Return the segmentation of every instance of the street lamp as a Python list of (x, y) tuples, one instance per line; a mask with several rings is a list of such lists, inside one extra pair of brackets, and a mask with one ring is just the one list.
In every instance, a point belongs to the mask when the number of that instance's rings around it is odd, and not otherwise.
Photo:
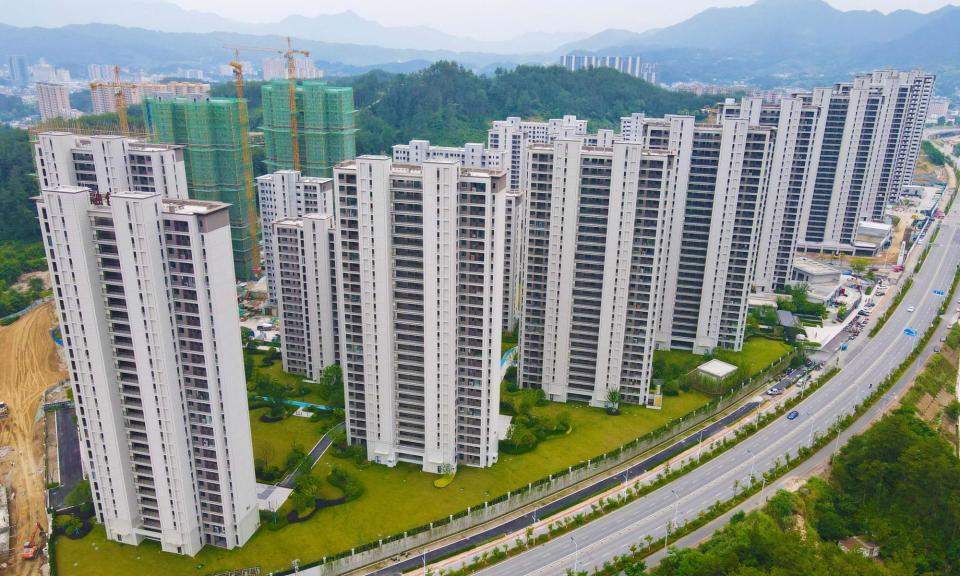
[(698, 465), (699, 465), (701, 457), (702, 445), (702, 436), (705, 429), (703, 427), (700, 431), (698, 441), (697, 461)]
[(676, 526), (678, 518), (677, 519), (678, 514), (679, 496), (675, 490), (671, 489), (672, 494), (675, 496), (674, 515), (673, 521), (673, 525)]
[(578, 544), (573, 536), (569, 537), (574, 544), (575, 546), (575, 554), (574, 573), (576, 574), (578, 569), (579, 549)]

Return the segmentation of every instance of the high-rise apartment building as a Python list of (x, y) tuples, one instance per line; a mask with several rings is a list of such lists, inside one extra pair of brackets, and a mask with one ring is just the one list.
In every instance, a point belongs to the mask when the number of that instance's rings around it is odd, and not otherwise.
[(386, 156), (364, 156), (336, 166), (334, 178), (338, 213), (336, 259), (338, 285), (340, 357), (346, 388), (347, 431), (351, 443), (366, 446), (368, 459), (382, 464), (415, 463), (430, 472), (443, 472), (458, 465), (488, 466), (496, 462), (498, 441), (504, 431), (498, 430), (503, 262), (507, 177), (505, 171), (463, 167), (459, 162), (432, 160), (419, 165), (395, 164)]
[(392, 147), (392, 158), (395, 163), (419, 164), (429, 160), (448, 160), (460, 162), (463, 166), (480, 168), (501, 169), (506, 167), (505, 150), (485, 148), (482, 143), (468, 143), (461, 147), (433, 146), (426, 140), (412, 140), (407, 144), (397, 144)]
[(97, 517), (110, 540), (135, 545), (145, 540), (156, 540), (165, 552), (194, 555), (206, 544), (231, 549), (243, 545), (258, 528), (259, 519), (233, 267), (228, 206), (217, 202), (163, 199), (159, 193), (121, 192), (108, 196), (81, 186), (46, 187), (36, 201), (77, 410), (84, 469), (90, 481)]
[(715, 124), (698, 124), (690, 116), (668, 116), (662, 119), (645, 119), (636, 140), (652, 150), (675, 150), (677, 155), (674, 185), (676, 190), (672, 212), (666, 220), (671, 228), (666, 255), (665, 283), (657, 337), (658, 347), (686, 349), (703, 354), (719, 347), (738, 350), (742, 347), (748, 295), (753, 281), (764, 208), (768, 198), (771, 158), (773, 154), (775, 132), (771, 127), (752, 126), (748, 120), (726, 118)]
[(8, 72), (12, 85), (16, 87), (24, 87), (29, 83), (30, 76), (24, 55), (10, 55), (7, 59)]
[(488, 132), (488, 149), (503, 151), (508, 165), (503, 167), (509, 172), (509, 190), (520, 190), (524, 179), (524, 163), (526, 159), (526, 147), (531, 144), (545, 144), (559, 138), (587, 137), (587, 120), (578, 120), (574, 115), (567, 115), (558, 119), (551, 119), (547, 122), (524, 121), (518, 117), (509, 117), (505, 120), (493, 122)]
[(633, 138), (615, 141), (611, 147), (590, 146), (582, 137), (528, 147), (526, 246), (520, 369), (521, 384), (543, 389), (551, 399), (584, 401), (602, 406), (610, 389), (618, 389), (626, 401), (647, 404), (653, 347), (686, 349), (701, 353), (720, 347), (740, 349), (762, 222), (774, 132), (769, 128), (750, 126), (746, 120), (724, 120), (718, 124), (696, 124), (693, 117), (671, 116), (660, 120), (636, 117)]
[(754, 283), (759, 291), (772, 291), (785, 286), (792, 277), (793, 261), (799, 234), (798, 228), (812, 162), (817, 161), (813, 154), (815, 135), (820, 115), (820, 108), (796, 96), (782, 96), (774, 103), (766, 103), (759, 97), (750, 97), (737, 101), (728, 98), (719, 108), (719, 116), (745, 119), (753, 126), (767, 126), (776, 128), (776, 139), (770, 165), (769, 189), (766, 198)]
[(152, 144), (116, 135), (80, 136), (66, 132), (43, 132), (38, 134), (34, 145), (34, 158), (41, 189), (69, 186), (81, 186), (105, 195), (128, 191), (158, 193), (164, 198), (187, 199), (188, 193), (183, 148), (176, 145)]
[(274, 173), (257, 177), (258, 203), (260, 211), (260, 228), (262, 232), (264, 248), (264, 268), (268, 282), (269, 301), (271, 305), (277, 305), (276, 282), (274, 263), (273, 223), (279, 219), (298, 218), (308, 214), (333, 214), (333, 182), (331, 178), (323, 178), (304, 176), (299, 172), (291, 170), (281, 170)]
[(48, 120), (54, 118), (70, 118), (74, 116), (73, 112), (70, 105), (69, 95), (69, 91), (66, 85), (54, 83), (41, 82), (36, 84), (39, 110), (40, 110), (41, 120)]
[[(504, 248), (503, 331), (513, 330), (518, 320), (520, 301), (520, 287), (522, 272), (523, 230), (525, 211), (525, 194), (520, 188), (509, 190), (506, 194), (505, 218), (506, 234)], [(408, 144), (400, 144), (393, 146), (393, 162), (400, 164), (421, 164), (426, 161), (437, 160), (447, 160), (460, 162), (461, 166), (470, 168), (501, 169), (507, 165), (507, 151), (484, 148), (483, 144), (469, 142), (462, 147), (451, 147), (431, 146), (427, 140), (413, 140)]]
[(229, 203), (235, 276), (239, 280), (253, 279), (253, 269), (260, 266), (252, 260), (253, 241), (251, 237), (249, 220), (250, 208), (246, 192), (248, 185), (253, 187), (252, 162), (244, 157), (242, 145), (248, 138), (248, 128), (241, 120), (240, 101), (234, 98), (211, 98), (196, 95), (172, 97), (150, 98), (145, 100), (145, 115), (157, 142), (183, 145), (187, 180), (191, 198)]
[(113, 72), (114, 66), (109, 64), (89, 64), (87, 67), (87, 77), (91, 82), (106, 81), (113, 81)]
[(310, 212), (299, 218), (281, 218), (272, 223), (272, 255), (274, 286), (276, 290), (277, 311), (281, 324), (281, 347), (284, 371), (306, 376), (319, 381), (325, 368), (339, 361), (338, 311), (335, 246), (335, 217), (332, 212)]
[[(354, 109), (352, 88), (332, 86), (316, 80), (308, 80), (296, 84), (296, 122), (298, 134), (296, 152), (299, 156), (300, 170), (305, 176), (331, 177), (333, 167), (339, 162), (354, 158), (356, 154)], [(266, 154), (265, 163), (271, 172), (286, 169), (294, 169), (294, 159), (295, 149), (292, 134), (292, 122), (289, 93), (290, 82), (283, 80), (265, 83), (261, 89), (263, 105), (263, 127)]]
[[(210, 85), (205, 83), (183, 82), (154, 83), (148, 82), (138, 82), (136, 83), (124, 83), (123, 89), (125, 102), (128, 106), (142, 103), (147, 98), (172, 98), (178, 96), (194, 96), (205, 97), (209, 95)], [(116, 101), (115, 88), (108, 82), (112, 82), (112, 71), (111, 75), (104, 79), (106, 84), (97, 81), (93, 81), (90, 89), (93, 110), (94, 114), (116, 113)]]
[(671, 181), (675, 160), (673, 153), (646, 151), (640, 143), (617, 142), (610, 148), (588, 147), (579, 139), (562, 139), (528, 147), (526, 264), (519, 373), (521, 385), (543, 389), (551, 401), (577, 400), (603, 406), (609, 390), (619, 389), (625, 401), (646, 404), (657, 323), (658, 301), (664, 285), (664, 265), (673, 192)]
[(610, 68), (633, 77), (641, 79), (651, 83), (656, 83), (656, 65), (651, 63), (644, 63), (639, 56), (607, 55), (603, 56), (594, 54), (566, 54), (561, 56), (560, 65), (571, 71), (585, 70), (596, 68)]
[(831, 88), (818, 88), (811, 94), (797, 94), (803, 101), (821, 109), (813, 144), (811, 171), (800, 215), (798, 245), (800, 250), (858, 253), (856, 235), (861, 222), (881, 222), (887, 206), (897, 200), (903, 187), (910, 183), (919, 153), (924, 122), (932, 93), (935, 76), (920, 71), (904, 72), (881, 70), (855, 77), (852, 83), (840, 83)]
[[(277, 58), (267, 58), (262, 61), (263, 67), (262, 80), (267, 81), (282, 79), (288, 79), (287, 63), (285, 59)], [(317, 68), (314, 62), (308, 58), (294, 58), (295, 74), (295, 78), (302, 80), (323, 79), (325, 70)]]

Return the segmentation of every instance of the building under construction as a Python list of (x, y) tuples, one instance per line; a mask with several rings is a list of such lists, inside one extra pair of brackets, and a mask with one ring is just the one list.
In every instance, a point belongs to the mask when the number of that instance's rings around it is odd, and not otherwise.
[(253, 245), (250, 230), (247, 190), (244, 174), (252, 174), (252, 166), (245, 166), (242, 145), (248, 137), (248, 127), (241, 122), (240, 101), (234, 98), (186, 97), (145, 98), (145, 112), (154, 138), (157, 142), (183, 145), (188, 188), (191, 199), (222, 201), (229, 204), (235, 273), (238, 281), (253, 279), (254, 272)]
[[(332, 167), (340, 161), (352, 159), (356, 156), (353, 91), (350, 87), (331, 86), (319, 80), (306, 80), (296, 84), (296, 130), (298, 134), (300, 165), (299, 169), (304, 176), (323, 177), (332, 177)], [(263, 129), (265, 144), (265, 162), (269, 172), (285, 169), (294, 169), (294, 149), (291, 126), (290, 83), (286, 80), (278, 80), (262, 85)]]

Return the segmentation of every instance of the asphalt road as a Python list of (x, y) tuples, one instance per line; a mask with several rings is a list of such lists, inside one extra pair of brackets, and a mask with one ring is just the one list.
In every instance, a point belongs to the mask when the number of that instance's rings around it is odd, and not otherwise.
[(50, 506), (55, 509), (61, 509), (68, 494), (83, 477), (83, 473), (81, 461), (81, 452), (74, 408), (70, 407), (61, 409), (55, 412), (57, 435), (57, 440), (60, 484), (58, 488), (51, 490), (49, 496)]
[[(758, 476), (787, 454), (796, 455), (798, 447), (810, 444), (814, 434), (822, 432), (848, 412), (909, 355), (919, 338), (906, 335), (903, 330), (911, 327), (921, 336), (933, 321), (944, 298), (933, 294), (933, 289), (948, 291), (960, 259), (960, 220), (955, 208), (942, 223), (940, 233), (907, 295), (880, 332), (860, 347), (857, 353), (842, 360), (840, 373), (796, 407), (801, 416), (792, 421), (783, 417), (744, 441), (735, 448), (641, 499), (585, 525), (562, 537), (518, 555), (480, 572), (483, 576), (560, 575), (570, 569), (591, 571), (616, 555), (627, 553), (631, 544), (642, 544), (645, 537), (664, 538), (669, 523), (681, 523), (694, 518), (717, 501), (732, 498), (735, 484), (749, 485), (751, 472)], [(949, 311), (958, 305), (950, 303)]]
[(462, 538), (438, 548), (428, 551), (425, 556), (421, 554), (407, 558), (382, 569), (369, 573), (378, 576), (399, 575), (428, 563), (438, 559), (447, 557), (470, 546), (475, 546), (495, 538), (515, 532), (533, 524), (542, 519), (590, 497), (604, 492), (659, 465), (677, 455), (696, 445), (701, 438), (708, 438), (755, 410), (759, 404), (755, 402), (748, 402), (733, 412), (704, 428), (702, 432), (693, 433), (676, 442), (616, 475), (598, 480), (562, 498), (536, 508), (535, 510), (512, 519), (504, 521), (476, 534)]

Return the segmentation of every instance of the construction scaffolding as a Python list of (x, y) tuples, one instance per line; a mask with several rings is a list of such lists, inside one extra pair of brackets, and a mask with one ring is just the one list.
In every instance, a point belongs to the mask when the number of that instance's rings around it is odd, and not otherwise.
[(253, 241), (251, 237), (245, 174), (252, 174), (252, 166), (245, 165), (242, 145), (248, 137), (248, 129), (241, 121), (240, 101), (234, 98), (179, 98), (145, 99), (145, 110), (156, 142), (185, 145), (184, 156), (188, 187), (191, 198), (229, 203), (235, 272), (238, 282), (253, 279)]
[[(296, 90), (296, 102), (301, 172), (307, 176), (331, 177), (333, 166), (342, 161), (356, 157), (355, 124), (355, 113), (352, 88), (331, 86), (321, 81), (307, 80), (298, 84)], [(261, 88), (263, 107), (263, 131), (266, 155), (265, 163), (270, 171), (292, 168), (294, 151), (291, 129), (289, 95), (290, 83), (280, 80), (264, 84)]]

